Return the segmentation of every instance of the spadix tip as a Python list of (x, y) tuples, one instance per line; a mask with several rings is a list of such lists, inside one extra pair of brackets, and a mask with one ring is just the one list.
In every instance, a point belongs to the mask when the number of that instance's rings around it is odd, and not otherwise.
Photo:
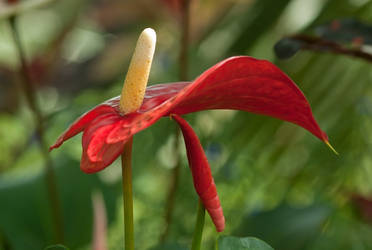
[(152, 44), (156, 42), (156, 33), (154, 29), (150, 28), (147, 28), (143, 30), (141, 34), (143, 36), (144, 36), (151, 41), (151, 45)]

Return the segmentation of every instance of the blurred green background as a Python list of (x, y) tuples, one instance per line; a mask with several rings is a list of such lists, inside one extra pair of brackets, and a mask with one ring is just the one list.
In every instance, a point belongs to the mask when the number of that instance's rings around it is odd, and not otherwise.
[[(186, 116), (199, 136), (209, 159), (226, 219), (226, 228), (223, 234), (258, 237), (278, 250), (349, 249), (357, 250), (372, 249), (372, 63), (365, 60), (324, 52), (301, 51), (289, 60), (278, 60), (272, 47), (286, 35), (301, 33), (312, 34), (317, 27), (327, 25), (336, 19), (350, 18), (372, 26), (372, 0), (193, 0), (191, 8), (191, 31), (189, 57), (189, 75), (190, 81), (215, 63), (232, 55), (248, 55), (272, 61), (291, 77), (303, 91), (311, 105), (316, 119), (340, 155), (336, 156), (321, 142), (302, 128), (267, 117), (237, 111), (205, 111)], [(25, 7), (17, 9), (17, 25), (37, 93), (37, 99), (46, 121), (46, 140), (50, 145), (68, 125), (81, 114), (103, 101), (119, 94), (136, 39), (143, 28), (152, 27), (158, 32), (158, 42), (150, 78), (150, 84), (178, 81), (178, 58), (181, 38), (179, 14), (159, 0), (94, 0), (55, 0), (37, 8)], [(12, 11), (4, 2), (0, 5), (0, 249), (42, 249), (53, 242), (53, 232), (43, 176), (43, 158), (36, 141), (34, 120), (21, 90), (18, 73), (20, 66), (7, 18)], [(181, 173), (176, 194), (173, 217), (164, 245), (158, 245), (165, 228), (164, 213), (175, 161), (172, 155), (176, 128), (169, 119), (163, 119), (157, 124), (135, 136), (133, 168), (136, 249), (187, 249), (190, 245), (196, 216), (197, 196), (194, 190), (183, 144), (181, 144)], [(91, 249), (93, 216), (91, 199), (93, 190), (102, 190), (108, 218), (107, 242), (109, 249), (123, 249), (123, 226), (120, 163), (116, 162), (98, 174), (88, 175), (80, 172), (81, 136), (76, 136), (51, 154), (56, 170), (58, 188), (63, 206), (65, 244), (72, 249)], [(212, 249), (218, 236), (208, 215), (203, 240), (205, 249)], [(366, 44), (359, 48), (371, 52), (371, 46)], [(20, 4), (41, 1), (25, 0)], [(372, 36), (367, 29), (364, 35)]]

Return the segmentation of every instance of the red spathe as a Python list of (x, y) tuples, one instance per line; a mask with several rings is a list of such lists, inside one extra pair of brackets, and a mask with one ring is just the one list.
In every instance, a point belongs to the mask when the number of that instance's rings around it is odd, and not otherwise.
[(270, 116), (296, 124), (304, 128), (323, 141), (328, 142), (327, 136), (320, 128), (314, 118), (309, 104), (303, 94), (291, 79), (272, 63), (246, 56), (238, 56), (229, 58), (213, 66), (198, 77), (192, 82), (182, 82), (154, 85), (147, 88), (143, 103), (138, 111), (128, 114), (121, 114), (119, 107), (120, 96), (113, 98), (97, 106), (80, 117), (60, 136), (50, 150), (58, 147), (66, 140), (83, 131), (82, 143), (83, 151), (81, 163), (81, 169), (87, 173), (98, 172), (111, 164), (122, 153), (125, 142), (133, 135), (153, 124), (163, 116), (172, 116), (181, 127), (184, 135), (190, 167), (193, 175), (194, 185), (197, 192), (216, 226), (217, 231), (222, 231), (225, 222), (215, 186), (208, 162), (197, 137), (188, 124), (179, 115), (205, 110), (214, 109), (229, 109), (240, 110)]

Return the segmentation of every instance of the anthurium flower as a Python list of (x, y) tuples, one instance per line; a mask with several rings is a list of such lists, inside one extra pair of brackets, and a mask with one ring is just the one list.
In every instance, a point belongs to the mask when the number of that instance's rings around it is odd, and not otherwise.
[(63, 142), (83, 131), (82, 144), (83, 150), (81, 162), (81, 170), (87, 173), (95, 173), (109, 166), (123, 151), (124, 144), (135, 134), (147, 128), (163, 117), (171, 117), (181, 127), (184, 137), (195, 189), (212, 219), (218, 231), (222, 231), (224, 227), (224, 218), (214, 182), (207, 159), (197, 136), (181, 115), (211, 109), (229, 109), (240, 110), (270, 116), (299, 125), (307, 130), (324, 142), (328, 144), (328, 137), (320, 128), (314, 118), (309, 104), (301, 91), (291, 79), (272, 63), (246, 56), (237, 56), (223, 60), (204, 72), (192, 82), (180, 82), (154, 85), (147, 87), (142, 104), (137, 110), (132, 110), (127, 114), (120, 109), (120, 97), (115, 97), (98, 105), (80, 117), (61, 135), (50, 149), (58, 148)]

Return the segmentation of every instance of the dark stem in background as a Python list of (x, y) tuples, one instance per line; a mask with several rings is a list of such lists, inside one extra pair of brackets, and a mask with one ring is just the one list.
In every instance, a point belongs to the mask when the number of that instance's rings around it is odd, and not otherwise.
[(181, 45), (179, 57), (179, 79), (180, 81), (184, 81), (188, 80), (188, 55), (190, 36), (190, 6), (191, 0), (184, 0), (183, 2), (182, 0), (181, 25), (182, 34), (181, 41)]
[(363, 59), (369, 62), (372, 62), (372, 55), (359, 49), (351, 48), (346, 48), (335, 42), (323, 39), (318, 37), (314, 37), (305, 35), (293, 35), (295, 36), (290, 36), (289, 38), (296, 41), (302, 42), (302, 46), (301, 49), (305, 50), (309, 50), (323, 52), (328, 52), (336, 54), (341, 54), (359, 58)]
[(168, 190), (169, 190), (166, 201), (166, 208), (164, 218), (165, 216), (165, 228), (161, 236), (160, 241), (161, 242), (165, 242), (166, 239), (168, 235), (170, 226), (171, 225), (174, 208), (176, 193), (179, 181), (181, 166), (180, 156), (179, 152), (180, 144), (180, 130), (178, 126), (175, 129), (174, 133), (176, 137), (174, 142), (173, 149), (173, 154), (176, 158), (175, 159), (175, 166), (173, 170), (172, 171), (172, 176)]
[(134, 250), (134, 233), (133, 210), (133, 202), (132, 179), (132, 152), (133, 136), (125, 143), (124, 147), (123, 152), (121, 156), (122, 166), (122, 180), (123, 194), (124, 216), (124, 230), (125, 250)]
[[(176, 156), (174, 169), (172, 171), (172, 175), (170, 183), (169, 190), (166, 200), (165, 223), (165, 228), (160, 238), (160, 242), (165, 242), (169, 232), (169, 228), (172, 223), (176, 193), (180, 177), (181, 164), (179, 152), (180, 142), (180, 130), (178, 126), (176, 126), (175, 133), (175, 141), (173, 149), (173, 155)], [(191, 0), (183, 0), (181, 6), (181, 24), (180, 22), (181, 30), (181, 44), (178, 61), (179, 69), (179, 80), (184, 81), (188, 80), (188, 56), (190, 33), (190, 6)]]
[(20, 74), (22, 78), (21, 81), (23, 91), (28, 105), (31, 110), (34, 117), (37, 138), (45, 165), (44, 172), (45, 170), (45, 179), (47, 186), (47, 190), (53, 221), (55, 233), (55, 241), (59, 243), (64, 243), (63, 226), (63, 222), (60, 204), (59, 195), (58, 195), (53, 163), (48, 151), (48, 145), (45, 139), (45, 134), (43, 118), (41, 111), (38, 106), (36, 99), (36, 93), (31, 79), (29, 73), (24, 52), (19, 36), (16, 25), (16, 17), (12, 15), (9, 20), (13, 38), (16, 46), (21, 66)]

